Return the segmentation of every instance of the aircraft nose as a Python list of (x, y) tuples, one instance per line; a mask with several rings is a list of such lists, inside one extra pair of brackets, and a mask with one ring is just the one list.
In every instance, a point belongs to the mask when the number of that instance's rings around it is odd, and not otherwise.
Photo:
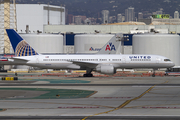
[(176, 64), (172, 62), (170, 65), (172, 66), (170, 67), (174, 67), (175, 65)]

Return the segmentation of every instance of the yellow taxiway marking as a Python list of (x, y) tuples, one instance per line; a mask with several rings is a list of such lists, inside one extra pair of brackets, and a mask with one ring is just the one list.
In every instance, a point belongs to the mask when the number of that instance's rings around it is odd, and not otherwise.
[[(81, 120), (85, 120), (90, 117), (102, 114), (107, 114), (107, 113), (115, 111), (125, 107), (127, 105), (131, 102), (135, 100), (137, 100), (144, 96), (145, 94), (150, 92), (156, 85), (155, 85), (151, 87), (139, 96), (129, 100), (125, 101), (124, 103), (117, 107), (111, 110), (104, 112), (99, 113), (92, 115), (86, 117)], [(165, 84), (169, 82), (170, 81), (165, 81), (165, 82), (161, 84)]]
[(97, 93), (97, 91), (93, 91), (95, 92), (87, 96), (85, 97), (88, 98), (93, 95)]
[(102, 114), (107, 114), (107, 113), (115, 111), (125, 107), (127, 105), (131, 102), (135, 100), (138, 100), (139, 99), (147, 93), (153, 89), (156, 85), (155, 85), (151, 87), (139, 96), (134, 98), (130, 100), (125, 101), (124, 103), (117, 107), (111, 110), (104, 112), (99, 113), (92, 115), (86, 117), (81, 120), (85, 120), (90, 117), (95, 116)]

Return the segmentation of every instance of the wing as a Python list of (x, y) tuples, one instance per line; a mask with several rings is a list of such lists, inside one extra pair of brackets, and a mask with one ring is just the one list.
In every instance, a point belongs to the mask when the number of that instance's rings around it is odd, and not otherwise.
[(19, 58), (9, 58), (8, 61), (10, 61), (15, 64), (24, 64), (28, 62), (30, 60), (27, 60)]
[(9, 59), (0, 60), (0, 65), (23, 65), (27, 63), (29, 61), (27, 60), (16, 58), (7, 58)]
[(99, 64), (95, 63), (84, 62), (76, 61), (71, 61), (72, 63), (80, 66), (83, 68), (89, 68), (93, 69)]

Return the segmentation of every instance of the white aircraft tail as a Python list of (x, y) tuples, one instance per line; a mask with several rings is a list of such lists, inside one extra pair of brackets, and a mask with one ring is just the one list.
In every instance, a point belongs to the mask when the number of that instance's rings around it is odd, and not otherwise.
[(121, 33), (117, 33), (119, 34), (115, 34), (115, 36), (114, 36), (102, 47), (100, 51), (95, 54), (116, 54), (121, 42), (122, 41), (120, 41), (122, 37), (123, 39), (123, 34)]

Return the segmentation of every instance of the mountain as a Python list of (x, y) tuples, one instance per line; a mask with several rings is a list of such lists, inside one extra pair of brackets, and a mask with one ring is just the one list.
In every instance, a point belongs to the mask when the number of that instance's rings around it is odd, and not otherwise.
[(110, 16), (115, 16), (118, 14), (124, 14), (126, 9), (131, 6), (134, 7), (135, 13), (137, 17), (137, 12), (150, 13), (160, 10), (159, 9), (163, 10), (163, 13), (168, 14), (169, 14), (172, 16), (174, 16), (174, 12), (177, 11), (179, 11), (180, 13), (180, 0), (16, 0), (16, 3), (25, 4), (45, 4), (56, 5), (60, 6), (61, 5), (65, 6), (68, 11), (69, 14), (78, 15), (85, 15), (88, 17), (97, 17), (99, 12), (99, 15), (102, 10), (109, 10), (110, 12)]

